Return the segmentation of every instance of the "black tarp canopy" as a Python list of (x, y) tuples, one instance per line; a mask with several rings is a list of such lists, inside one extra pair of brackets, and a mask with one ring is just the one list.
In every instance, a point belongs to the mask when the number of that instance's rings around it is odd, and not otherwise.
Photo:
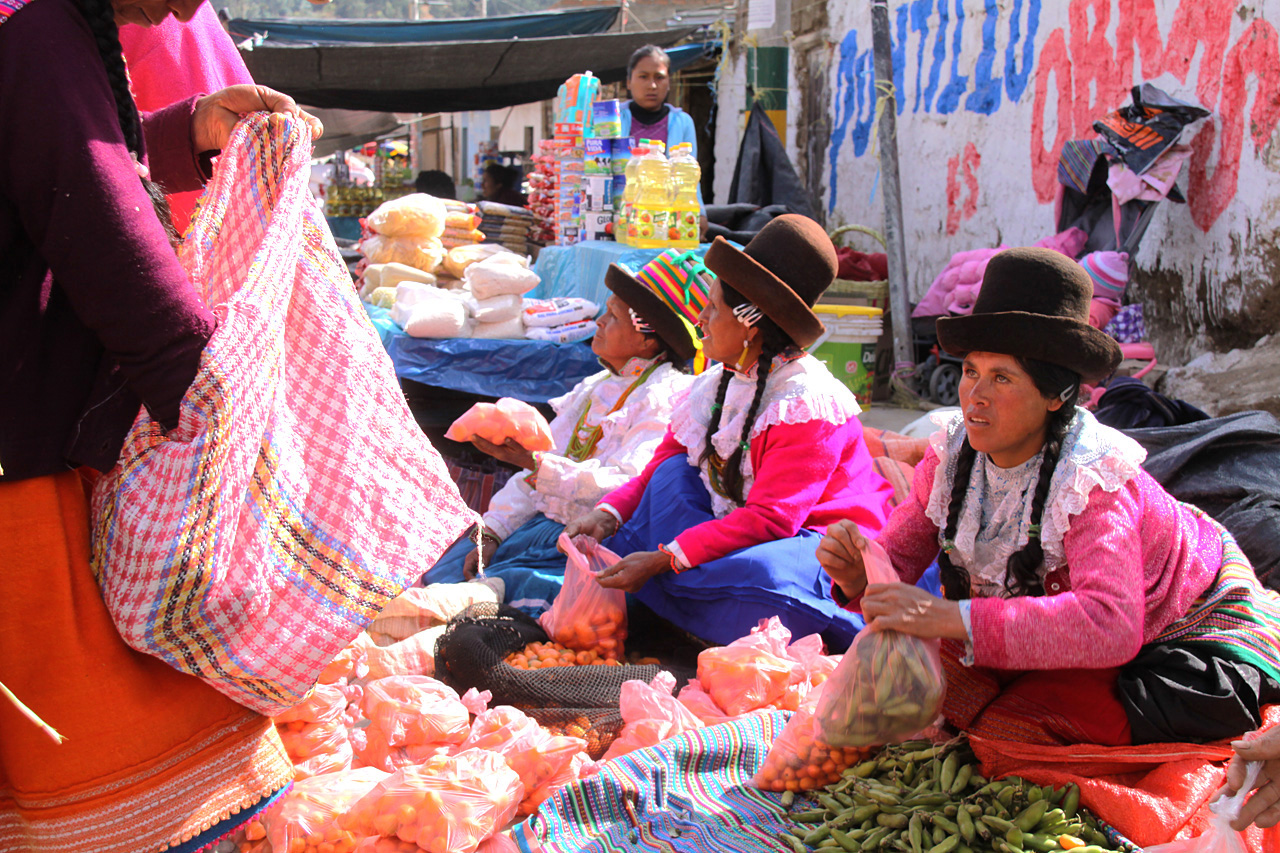
[(227, 31), (236, 41), (253, 40), (269, 44), (295, 44), (326, 45), (360, 43), (398, 44), (545, 37), (607, 32), (617, 19), (621, 6), (603, 6), (592, 8), (473, 18), (401, 21), (350, 19), (230, 19), (227, 23)]
[[(695, 31), (696, 26), (658, 31), (580, 35), (541, 38), (399, 44), (287, 45), (266, 43), (240, 50), (255, 81), (291, 95), (300, 103), (323, 108), (424, 113), (494, 109), (553, 98), (561, 84), (573, 74), (589, 70), (606, 83), (625, 80), (627, 60), (635, 49), (650, 43), (668, 48)], [(705, 55), (703, 45), (680, 49), (672, 56), (672, 71)]]

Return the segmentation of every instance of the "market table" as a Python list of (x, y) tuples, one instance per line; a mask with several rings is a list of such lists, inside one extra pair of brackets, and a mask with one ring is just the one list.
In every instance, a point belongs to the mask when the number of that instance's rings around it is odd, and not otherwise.
[(599, 371), (601, 367), (588, 342), (564, 344), (525, 340), (497, 340), (464, 338), (432, 339), (409, 337), (392, 321), (389, 310), (364, 303), (365, 308), (391, 359), (398, 377), (431, 386), (484, 397), (513, 397), (532, 403), (544, 403), (569, 391), (586, 376)]
[[(658, 255), (664, 249), (641, 249), (610, 241), (586, 241), (570, 246), (547, 246), (540, 251), (533, 268), (542, 281), (528, 296), (536, 298), (567, 297), (582, 297), (603, 306), (610, 292), (604, 284), (604, 275), (610, 263), (618, 263), (635, 271)], [(704, 254), (710, 244), (701, 244), (697, 250), (700, 256)]]

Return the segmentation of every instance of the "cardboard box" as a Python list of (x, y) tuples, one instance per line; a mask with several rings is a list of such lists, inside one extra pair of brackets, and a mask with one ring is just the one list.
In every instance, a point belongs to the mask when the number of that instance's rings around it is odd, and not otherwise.
[(612, 159), (609, 144), (610, 140), (589, 138), (584, 141), (584, 174), (588, 176), (599, 175), (612, 175), (611, 165)]
[(585, 178), (585, 188), (583, 209), (587, 211), (607, 211), (612, 212), (614, 208), (614, 200), (613, 177), (608, 175), (599, 176), (595, 175), (590, 175)]
[(580, 233), (582, 240), (614, 240), (614, 220), (612, 212), (585, 212), (583, 216), (583, 223)]

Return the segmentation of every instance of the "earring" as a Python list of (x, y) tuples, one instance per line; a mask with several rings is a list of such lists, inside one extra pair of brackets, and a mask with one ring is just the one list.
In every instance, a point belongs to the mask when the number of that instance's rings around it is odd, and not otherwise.
[(744, 340), (744, 348), (737, 361), (739, 368), (741, 368), (747, 357), (750, 347), (750, 340)]

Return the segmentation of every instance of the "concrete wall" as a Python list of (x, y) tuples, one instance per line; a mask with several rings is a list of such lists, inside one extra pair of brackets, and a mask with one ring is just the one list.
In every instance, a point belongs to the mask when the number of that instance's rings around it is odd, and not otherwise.
[[(1280, 327), (1280, 150), (1275, 129), (1280, 118), (1280, 0), (1009, 0), (889, 0), (894, 37), (900, 156), (912, 297), (917, 300), (954, 252), (978, 247), (1030, 243), (1053, 232), (1057, 155), (1064, 140), (1090, 136), (1093, 120), (1128, 101), (1129, 87), (1145, 80), (1214, 113), (1187, 135), (1194, 153), (1179, 182), (1191, 201), (1185, 206), (1163, 203), (1137, 252), (1137, 292), (1144, 299), (1150, 332), (1163, 359), (1180, 362), (1200, 351), (1247, 345)], [(874, 145), (875, 98), (869, 3), (830, 0), (829, 13), (831, 140), (820, 183), (828, 223), (883, 224)]]

